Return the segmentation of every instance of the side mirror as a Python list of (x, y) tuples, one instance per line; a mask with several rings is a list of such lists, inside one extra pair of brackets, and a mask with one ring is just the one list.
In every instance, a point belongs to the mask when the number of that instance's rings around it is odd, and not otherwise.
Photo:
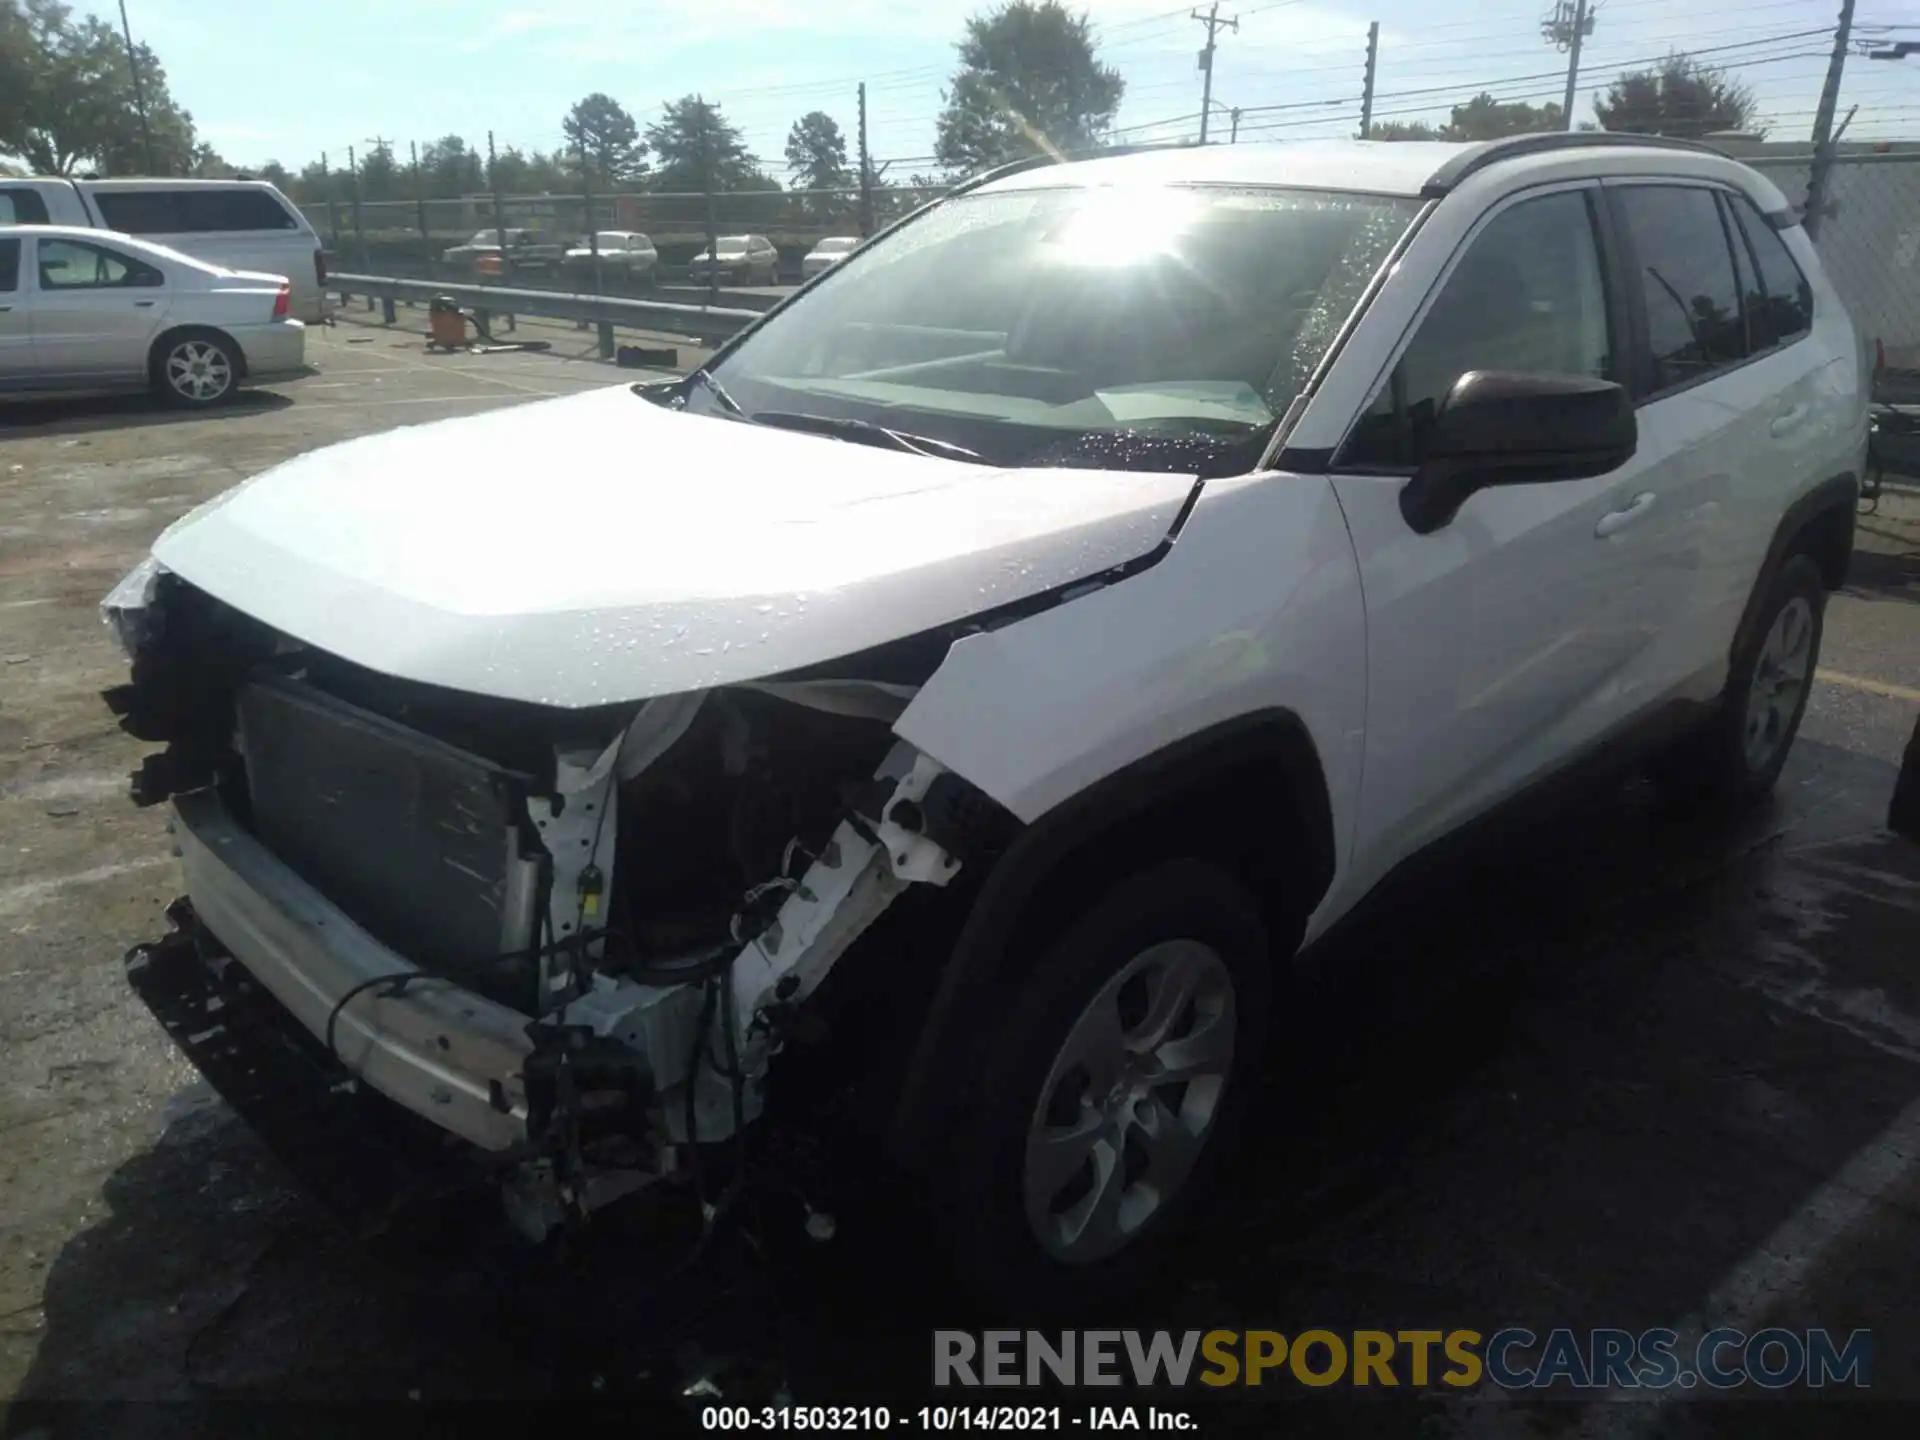
[(1584, 479), (1616, 469), (1633, 456), (1637, 447), (1637, 421), (1630, 398), (1619, 384), (1584, 376), (1471, 370), (1454, 383), (1434, 422), (1423, 462), (1399, 495), (1403, 518), (1416, 533), (1429, 534), (1452, 521), (1462, 504), (1478, 490), (1495, 486)]

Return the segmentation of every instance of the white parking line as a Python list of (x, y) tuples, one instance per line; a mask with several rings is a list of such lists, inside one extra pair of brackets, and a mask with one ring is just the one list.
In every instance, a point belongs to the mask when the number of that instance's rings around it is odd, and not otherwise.
[[(1799, 1209), (1716, 1286), (1698, 1312), (1675, 1326), (1680, 1338), (1673, 1351), (1678, 1358), (1691, 1356), (1704, 1334), (1720, 1326), (1749, 1331), (1784, 1303), (1795, 1299), (1836, 1246), (1871, 1217), (1883, 1200), (1920, 1172), (1920, 1099), (1914, 1100), (1880, 1134), (1854, 1154), (1842, 1169), (1817, 1189)], [(1654, 1434), (1670, 1404), (1698, 1392), (1676, 1387), (1653, 1391), (1612, 1388), (1583, 1414), (1578, 1435), (1613, 1440)]]

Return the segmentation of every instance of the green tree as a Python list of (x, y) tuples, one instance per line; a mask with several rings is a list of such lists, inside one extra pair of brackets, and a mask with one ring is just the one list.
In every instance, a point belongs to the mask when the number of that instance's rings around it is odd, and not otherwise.
[(569, 146), (575, 156), (585, 154), (593, 183), (603, 191), (643, 182), (647, 168), (637, 126), (633, 116), (607, 94), (594, 92), (575, 104), (561, 125)]
[[(410, 189), (404, 189), (391, 145), (379, 142), (368, 150), (359, 152), (354, 157), (355, 168), (353, 182), (362, 201), (373, 203), (393, 201), (411, 193)], [(341, 193), (348, 196), (353, 192), (349, 189)]]
[(571, 173), (558, 152), (550, 155), (537, 151), (523, 152), (511, 145), (496, 153), (493, 167), (486, 177), (487, 186), (498, 189), (502, 195), (554, 194), (573, 191), (577, 186), (577, 177)]
[(83, 168), (108, 173), (187, 173), (204, 160), (190, 114), (173, 101), (159, 58), (144, 44), (134, 46), (151, 134), (151, 165), (125, 42), (119, 30), (96, 16), (76, 21), (69, 7), (54, 0), (0, 0), (0, 152), (16, 154), (38, 173), (67, 175)]
[(1450, 122), (1440, 134), (1443, 139), (1459, 141), (1483, 141), (1516, 135), (1563, 130), (1564, 124), (1561, 106), (1553, 102), (1536, 105), (1519, 102), (1499, 102), (1490, 93), (1482, 92), (1467, 102), (1453, 107)]
[(477, 193), (486, 188), (481, 157), (459, 136), (450, 134), (422, 148), (420, 155), (421, 179), (427, 195), (432, 198), (448, 198)]
[(1596, 114), (1604, 130), (1694, 139), (1717, 131), (1735, 130), (1764, 135), (1766, 127), (1754, 125), (1756, 103), (1749, 86), (1683, 52), (1673, 52), (1656, 67), (1620, 74), (1595, 103)]
[(701, 192), (710, 187), (717, 191), (764, 189), (768, 183), (738, 128), (726, 121), (717, 106), (694, 94), (664, 105), (660, 122), (646, 127), (646, 145), (660, 162), (651, 188), (664, 192)]
[(1058, 0), (1014, 0), (991, 12), (971, 18), (958, 49), (960, 60), (937, 124), (935, 154), (940, 164), (953, 172), (969, 172), (1037, 153), (1073, 152), (1093, 147), (1109, 128), (1124, 94), (1125, 84), (1118, 71), (1096, 59), (1088, 17), (1068, 11)]
[(1420, 121), (1386, 121), (1373, 123), (1370, 128), (1368, 139), (1384, 141), (1436, 141), (1443, 138), (1439, 128), (1428, 122)]
[(823, 111), (815, 110), (803, 116), (792, 125), (785, 144), (785, 156), (794, 189), (825, 190), (844, 188), (853, 185), (853, 176), (848, 167), (846, 140), (837, 122)]

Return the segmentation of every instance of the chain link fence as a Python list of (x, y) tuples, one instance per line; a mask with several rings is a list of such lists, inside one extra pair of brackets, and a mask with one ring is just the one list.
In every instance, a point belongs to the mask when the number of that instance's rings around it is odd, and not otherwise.
[[(337, 268), (401, 277), (484, 283), (502, 276), (474, 266), (478, 255), (498, 248), (500, 229), (530, 234), (512, 236), (514, 250), (530, 247), (514, 267), (511, 284), (622, 292), (639, 287), (616, 262), (561, 271), (554, 254), (586, 243), (590, 233), (613, 231), (647, 234), (659, 255), (658, 270), (647, 283), (683, 281), (691, 261), (717, 236), (763, 234), (780, 252), (779, 279), (799, 279), (802, 259), (822, 238), (861, 235), (861, 196), (857, 188), (827, 190), (759, 190), (706, 193), (668, 193), (497, 195), (482, 193), (455, 198), (358, 201), (347, 197), (300, 207), (332, 253)], [(886, 186), (872, 192), (870, 230), (881, 228), (942, 193), (939, 187)]]

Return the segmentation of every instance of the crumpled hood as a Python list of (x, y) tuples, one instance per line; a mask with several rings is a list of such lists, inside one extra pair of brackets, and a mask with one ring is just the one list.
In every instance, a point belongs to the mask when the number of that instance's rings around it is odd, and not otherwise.
[(769, 676), (866, 649), (1087, 577), (1147, 554), (1164, 540), (1196, 481), (1190, 476), (1075, 469), (1002, 471), (664, 409), (618, 387), (392, 431), (319, 450), (258, 475), (182, 518), (155, 542), (154, 558), (186, 581), (292, 637), (387, 674), (477, 693), (570, 708), (641, 699)]

